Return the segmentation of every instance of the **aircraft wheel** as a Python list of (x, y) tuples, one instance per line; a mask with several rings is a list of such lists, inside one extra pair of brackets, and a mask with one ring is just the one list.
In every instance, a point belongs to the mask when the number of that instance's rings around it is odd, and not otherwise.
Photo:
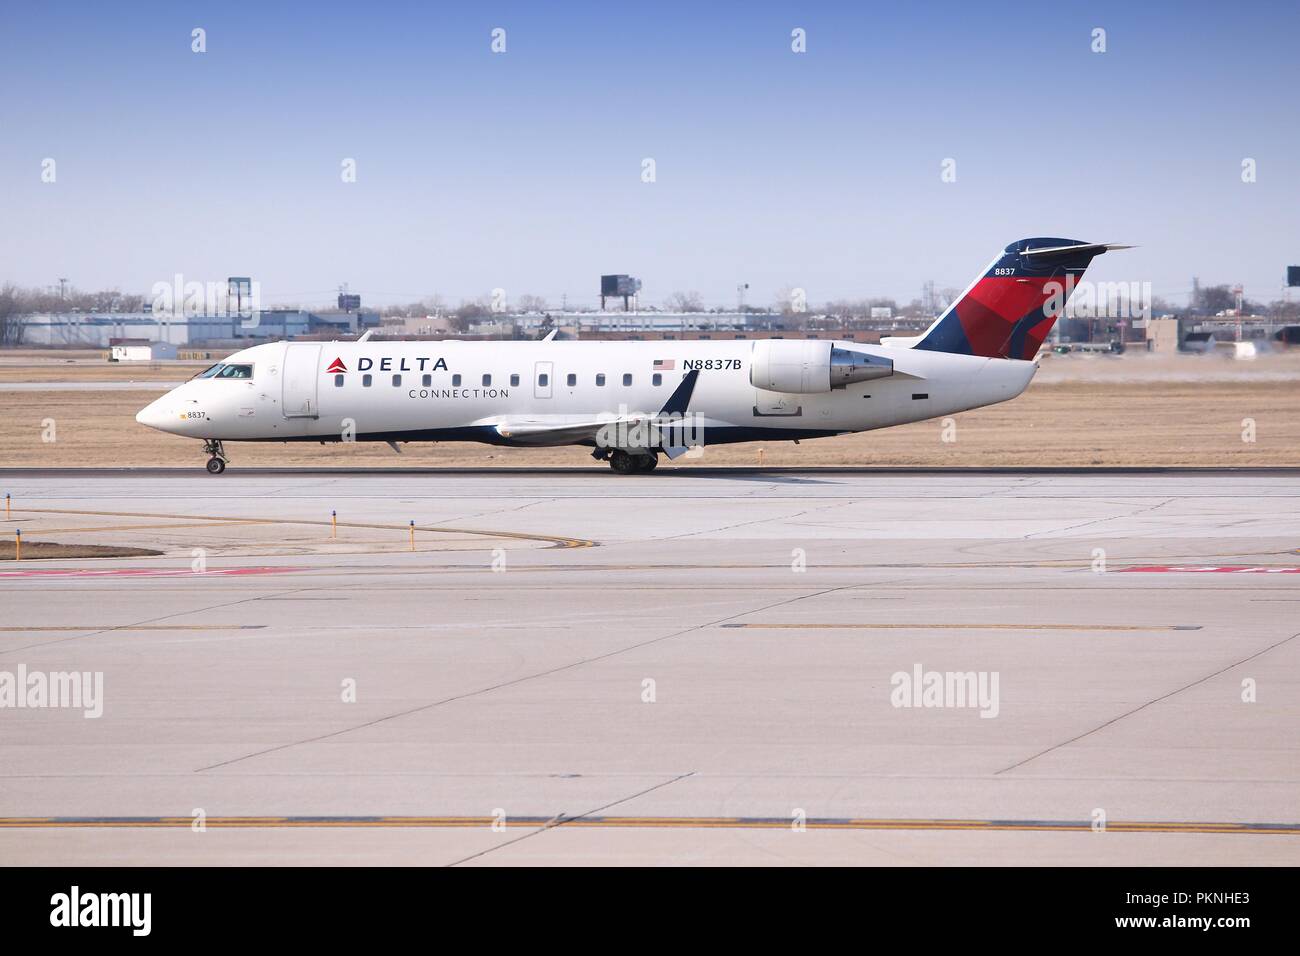
[(608, 459), (612, 469), (619, 474), (630, 474), (637, 470), (637, 462), (635, 458), (623, 450), (614, 450)]
[(657, 467), (658, 461), (658, 456), (654, 454), (640, 457), (638, 470), (645, 473), (651, 472)]
[(225, 461), (217, 457), (211, 457), (206, 464), (207, 471), (211, 474), (218, 475), (224, 472), (226, 465)]

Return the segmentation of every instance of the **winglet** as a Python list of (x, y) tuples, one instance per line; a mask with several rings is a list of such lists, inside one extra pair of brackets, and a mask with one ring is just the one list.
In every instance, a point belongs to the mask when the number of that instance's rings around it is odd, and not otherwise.
[(693, 393), (699, 374), (698, 368), (688, 371), (673, 393), (659, 412), (659, 416), (680, 415), (685, 414)]

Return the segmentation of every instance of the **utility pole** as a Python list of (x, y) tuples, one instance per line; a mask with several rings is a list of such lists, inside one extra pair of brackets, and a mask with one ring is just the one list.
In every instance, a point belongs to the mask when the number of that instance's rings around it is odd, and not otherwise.
[(1242, 318), (1243, 312), (1244, 286), (1238, 283), (1232, 290), (1235, 294), (1236, 304), (1236, 341), (1240, 342), (1242, 340), (1243, 328)]

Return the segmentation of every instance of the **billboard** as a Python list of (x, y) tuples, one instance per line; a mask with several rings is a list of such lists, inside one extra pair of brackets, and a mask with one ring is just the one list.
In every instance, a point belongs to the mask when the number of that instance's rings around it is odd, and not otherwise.
[(642, 285), (641, 281), (625, 274), (601, 275), (601, 296), (632, 296), (638, 293)]

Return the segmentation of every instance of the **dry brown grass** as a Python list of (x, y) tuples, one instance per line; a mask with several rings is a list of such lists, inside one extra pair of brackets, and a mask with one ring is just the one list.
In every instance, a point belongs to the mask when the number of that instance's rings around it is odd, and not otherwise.
[[(163, 552), (143, 548), (100, 545), (68, 544), (34, 541), (23, 541), (20, 563), (24, 563), (30, 560), (82, 558), (158, 556)], [(14, 561), (16, 557), (15, 540), (0, 542), (0, 561)]]

